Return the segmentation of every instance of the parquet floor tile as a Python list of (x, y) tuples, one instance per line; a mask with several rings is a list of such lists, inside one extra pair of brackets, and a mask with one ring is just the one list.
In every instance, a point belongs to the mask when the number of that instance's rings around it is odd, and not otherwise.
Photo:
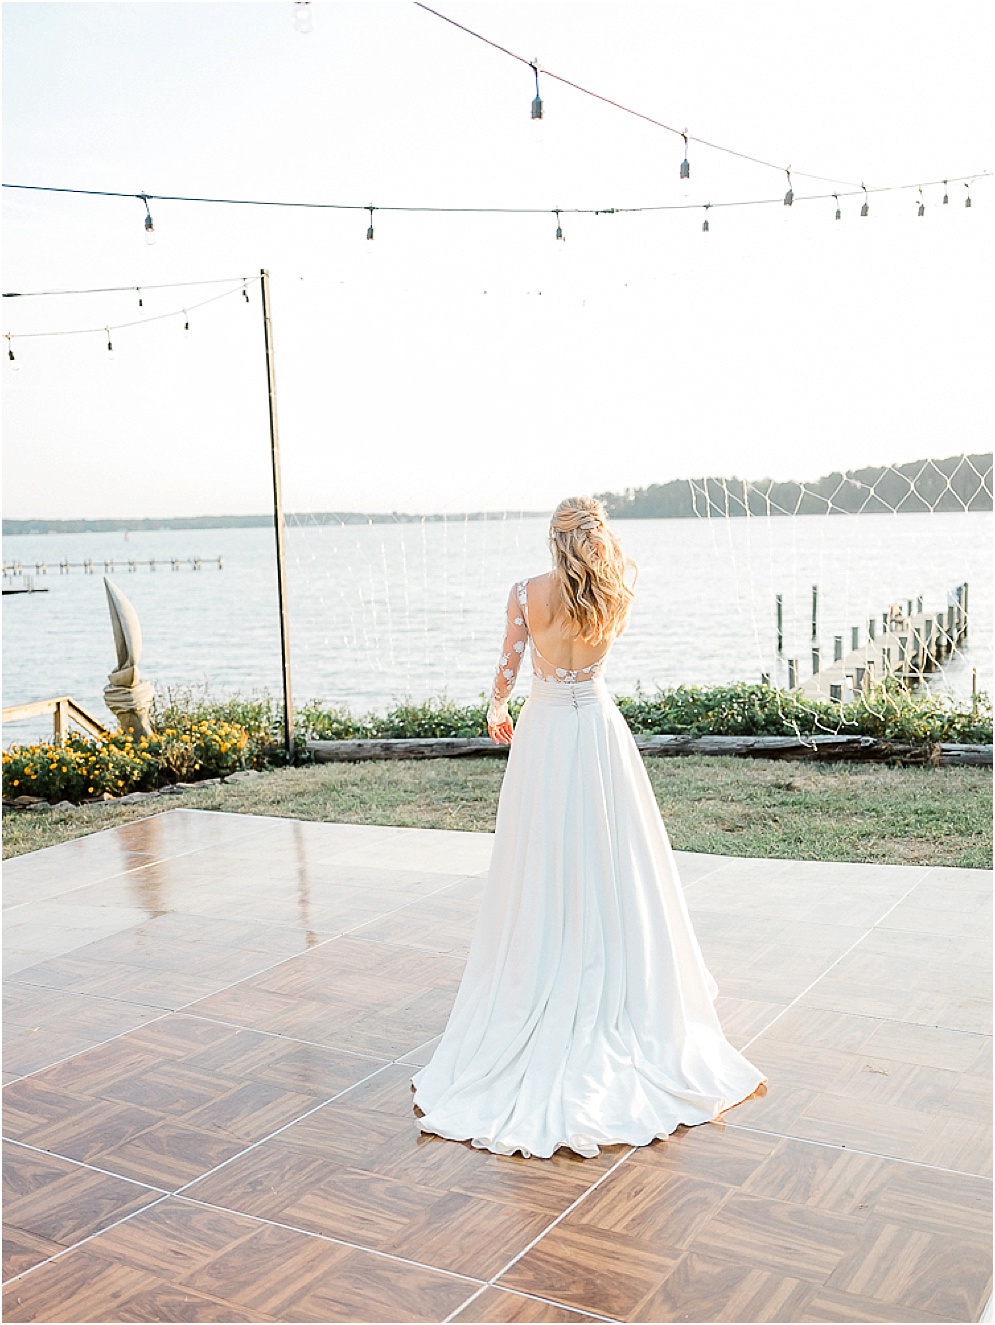
[(734, 1322), (761, 1320), (769, 1322), (797, 1322), (812, 1294), (812, 1285), (804, 1280), (771, 1272), (753, 1265), (691, 1250), (684, 1255), (659, 1286), (650, 1293), (627, 1318), (639, 1321), (701, 1321)]
[(876, 1221), (869, 1224), (864, 1237), (825, 1280), (826, 1287), (870, 1298), (893, 1306), (923, 1309), (954, 1320), (976, 1320), (992, 1291), (990, 1238), (965, 1239), (963, 1233), (937, 1233)]
[(640, 1305), (674, 1268), (683, 1256), (680, 1249), (662, 1242), (644, 1243), (625, 1235), (607, 1230), (590, 1230), (557, 1225), (498, 1280), (498, 1286), (549, 1298), (578, 1310), (622, 1320), (634, 1319)]

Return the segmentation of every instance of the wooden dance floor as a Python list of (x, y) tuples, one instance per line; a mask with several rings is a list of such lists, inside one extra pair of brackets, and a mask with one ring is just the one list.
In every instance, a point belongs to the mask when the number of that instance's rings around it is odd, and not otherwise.
[(768, 1090), (713, 1123), (636, 1150), (620, 1146), (593, 1160), (503, 1158), (418, 1133), (408, 1078), (428, 1058), (456, 991), (490, 853), (489, 835), (349, 826), (176, 810), (9, 862), (5, 869), (5, 1318), (10, 1321), (974, 1321), (991, 1295), (991, 879), (980, 871), (679, 856), (690, 906), (708, 963), (722, 987), (719, 1009), (729, 1036), (770, 1077)]

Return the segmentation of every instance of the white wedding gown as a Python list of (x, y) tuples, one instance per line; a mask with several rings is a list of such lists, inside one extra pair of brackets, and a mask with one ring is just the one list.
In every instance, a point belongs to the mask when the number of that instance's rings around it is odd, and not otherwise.
[[(534, 682), (516, 727), (500, 797), (489, 877), (462, 982), (445, 1032), (429, 1064), (412, 1079), (421, 1130), (502, 1154), (548, 1157), (561, 1146), (591, 1157), (605, 1144), (642, 1145), (672, 1133), (679, 1124), (703, 1124), (752, 1094), (765, 1077), (725, 1039), (714, 1008), (717, 987), (704, 963), (690, 920), (668, 837), (635, 742), (602, 677), (603, 659), (581, 673), (552, 668), (531, 641)], [(527, 581), (513, 589), (495, 697), (500, 702), (510, 694), (529, 637)]]

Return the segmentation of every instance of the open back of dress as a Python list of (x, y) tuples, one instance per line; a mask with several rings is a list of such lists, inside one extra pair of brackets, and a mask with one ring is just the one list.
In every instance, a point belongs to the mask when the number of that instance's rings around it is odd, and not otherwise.
[[(582, 672), (552, 667), (531, 641), (534, 681), (516, 727), (500, 798), (489, 879), (463, 979), (447, 1028), (431, 1062), (412, 1078), (423, 1130), (493, 1151), (547, 1157), (563, 1145), (587, 1157), (616, 1142), (640, 1145), (671, 1134), (678, 1125), (705, 1123), (754, 1092), (764, 1076), (725, 1040), (713, 1005), (718, 990), (705, 965), (692, 927), (668, 838), (636, 745), (603, 680), (604, 657)], [(505, 702), (530, 639), (525, 581), (509, 597), (509, 621), (495, 688), (495, 702)]]

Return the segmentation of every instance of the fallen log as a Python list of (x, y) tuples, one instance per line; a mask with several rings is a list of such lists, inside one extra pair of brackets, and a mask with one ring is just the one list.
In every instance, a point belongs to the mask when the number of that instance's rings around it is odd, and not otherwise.
[[(636, 745), (646, 757), (671, 757), (694, 754), (757, 758), (828, 761), (835, 760), (992, 767), (992, 745), (920, 744), (859, 736), (821, 735), (807, 736), (700, 736), (680, 735), (636, 736)], [(307, 748), (316, 763), (355, 762), (369, 760), (452, 758), (465, 757), (505, 757), (509, 747), (495, 745), (488, 737), (454, 738), (419, 738), (307, 741)]]

